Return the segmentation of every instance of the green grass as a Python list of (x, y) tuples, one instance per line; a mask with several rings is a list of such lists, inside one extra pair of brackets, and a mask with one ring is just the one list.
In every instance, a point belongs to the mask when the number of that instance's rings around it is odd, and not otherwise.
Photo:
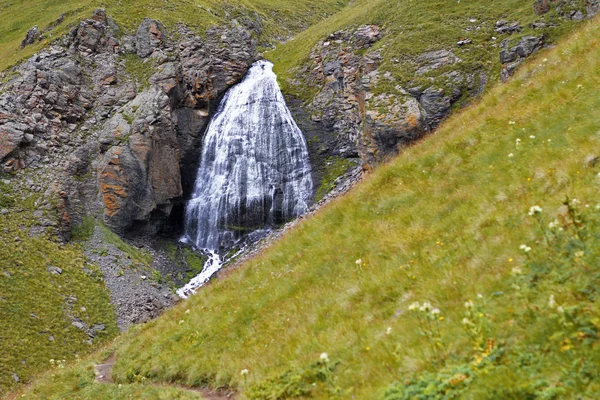
[(353, 163), (347, 159), (341, 158), (332, 158), (325, 161), (324, 169), (324, 173), (319, 186), (316, 192), (315, 201), (318, 202), (328, 193), (335, 188), (335, 183), (336, 179), (346, 173)]
[(104, 242), (113, 245), (124, 253), (134, 261), (145, 266), (149, 266), (152, 261), (152, 256), (144, 250), (141, 250), (127, 243), (118, 235), (109, 229), (105, 224), (101, 222), (97, 222), (97, 225), (100, 229), (103, 235)]
[[(68, 32), (69, 28), (82, 19), (89, 17), (95, 8), (105, 8), (125, 32), (134, 32), (145, 17), (159, 19), (168, 29), (173, 30), (177, 24), (184, 24), (199, 33), (204, 33), (208, 27), (228, 23), (235, 17), (241, 23), (257, 14), (263, 19), (263, 31), (259, 38), (261, 44), (266, 45), (272, 44), (302, 30), (337, 11), (346, 4), (348, 0), (302, 0), (298, 1), (288, 0), (189, 0), (169, 1), (139, 0), (133, 1), (111, 0), (68, 0), (64, 1), (48, 0), (0, 0), (0, 72), (38, 51), (52, 41)], [(20, 49), (20, 44), (28, 30), (36, 24), (42, 31), (55, 21), (63, 13), (67, 14), (65, 20), (56, 28), (45, 34), (46, 38), (40, 43)]]
[[(142, 59), (135, 54), (125, 54), (123, 57), (126, 71), (134, 81), (139, 90), (147, 89), (150, 85), (149, 79), (156, 70), (156, 66), (152, 59), (146, 60)], [(133, 116), (125, 116), (130, 125), (133, 123)]]
[[(547, 42), (551, 43), (571, 29), (576, 23), (564, 21), (554, 10), (542, 17), (536, 16), (533, 11), (532, 2), (528, 0), (509, 0), (499, 1), (463, 0), (459, 2), (440, 0), (356, 0), (340, 12), (308, 29), (266, 55), (275, 65), (275, 71), (285, 92), (309, 100), (318, 88), (304, 82), (297, 85), (292, 84), (300, 67), (308, 63), (311, 49), (333, 32), (344, 29), (354, 29), (361, 25), (376, 24), (384, 28), (384, 37), (372, 49), (381, 51), (382, 61), (379, 69), (381, 73), (390, 72), (393, 80), (382, 79), (374, 91), (379, 92), (396, 93), (395, 86), (399, 84), (414, 87), (421, 85), (430, 86), (434, 77), (435, 84), (443, 88), (449, 84), (442, 75), (449, 70), (435, 70), (420, 77), (414, 76), (418, 65), (416, 58), (425, 52), (443, 49), (451, 50), (463, 61), (450, 69), (471, 73), (478, 71), (487, 72), (492, 82), (498, 79), (500, 69), (499, 56), (499, 43), (508, 36), (511, 46), (523, 36), (544, 34)], [(523, 28), (522, 32), (510, 36), (494, 32), (495, 22), (501, 19), (519, 21)], [(554, 23), (557, 27), (534, 30), (530, 27), (530, 23), (538, 20)], [(460, 48), (456, 43), (464, 38), (470, 38), (474, 43)], [(583, 2), (578, 2), (579, 7), (583, 8)]]
[[(61, 245), (45, 237), (33, 238), (29, 236), (30, 214), (26, 211), (18, 212), (12, 209), (10, 214), (0, 215), (0, 290), (0, 377), (0, 397), (16, 385), (13, 374), (22, 382), (27, 382), (35, 375), (52, 367), (51, 360), (72, 362), (78, 355), (85, 355), (100, 344), (116, 336), (118, 331), (113, 310), (99, 271), (96, 267), (87, 263), (82, 250), (78, 245)], [(88, 344), (88, 335), (71, 324), (74, 318), (81, 320), (89, 327), (101, 323), (107, 328), (97, 334), (92, 344)], [(62, 269), (62, 274), (51, 274), (47, 268), (56, 267)], [(22, 207), (25, 202), (18, 201)]]
[[(598, 342), (600, 312), (597, 302), (600, 212), (595, 208), (598, 203), (599, 167), (584, 163), (589, 154), (597, 154), (600, 143), (600, 95), (600, 20), (596, 19), (552, 50), (539, 53), (510, 83), (493, 88), (481, 101), (448, 120), (437, 133), (406, 150), (401, 156), (374, 172), (346, 196), (335, 201), (285, 235), (277, 244), (152, 322), (122, 337), (115, 346), (118, 360), (112, 375), (120, 383), (147, 381), (235, 387), (246, 397), (256, 393), (300, 393), (308, 387), (314, 398), (351, 397), (400, 399), (415, 395), (455, 395), (470, 398), (597, 398), (600, 393)], [(71, 376), (84, 368), (80, 364), (36, 383), (24, 398), (41, 398), (53, 392), (68, 397), (78, 395)], [(410, 303), (429, 302), (441, 310), (439, 315), (408, 312)], [(319, 371), (319, 356), (326, 351), (331, 363), (340, 363), (332, 373)], [(552, 233), (547, 224), (557, 218), (563, 230)], [(577, 206), (565, 209), (565, 196), (579, 199)], [(544, 209), (540, 215), (527, 215), (534, 204)], [(533, 248), (528, 254), (519, 249), (522, 243)], [(474, 300), (473, 308), (463, 307), (468, 300)], [(549, 304), (550, 294), (555, 296), (556, 305)], [(473, 325), (460, 323), (467, 316)]]

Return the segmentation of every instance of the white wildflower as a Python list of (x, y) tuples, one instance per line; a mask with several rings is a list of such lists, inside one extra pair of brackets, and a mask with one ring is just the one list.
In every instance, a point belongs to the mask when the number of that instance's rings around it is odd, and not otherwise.
[(436, 316), (440, 314), (440, 312), (439, 308), (435, 308), (431, 310), (431, 314), (432, 316)]
[(386, 330), (386, 335), (390, 335), (392, 332), (392, 328), (390, 327), (389, 326)]
[(249, 371), (248, 369), (242, 369), (240, 373), (243, 377), (244, 376), (248, 375)]
[(355, 262), (355, 263), (357, 266), (361, 266), (363, 262), (362, 259), (357, 259)]
[(548, 303), (549, 308), (554, 309), (556, 307), (556, 303), (554, 295), (550, 295)]
[(516, 140), (516, 146), (519, 146), (521, 144), (521, 140), (522, 139), (518, 138)]
[(519, 267), (514, 267), (513, 269), (512, 267), (511, 273), (513, 276), (517, 276), (522, 274), (522, 269)]
[(529, 213), (527, 213), (531, 216), (535, 215), (542, 212), (543, 210), (542, 208), (536, 205), (531, 207), (530, 206)]
[(530, 135), (530, 139), (532, 139), (532, 140), (536, 138), (536, 136), (534, 135)]
[(531, 247), (528, 246), (524, 244), (523, 243), (520, 247), (521, 250), (526, 253), (530, 252), (532, 250)]
[(472, 323), (469, 319), (465, 317), (464, 319), (463, 317), (462, 324), (465, 325), (472, 325)]
[(575, 256), (578, 258), (580, 258), (584, 256), (585, 254), (585, 252), (583, 251), (577, 251), (576, 253), (575, 251)]
[(420, 311), (425, 312), (430, 312), (432, 308), (431, 304), (428, 302), (426, 302), (422, 304), (420, 308)]
[(514, 156), (513, 152), (512, 154), (511, 152), (508, 156), (509, 158), (513, 158)]
[(419, 302), (415, 302), (410, 305), (409, 304), (408, 310), (412, 311), (417, 309), (421, 307), (420, 306)]
[(321, 353), (320, 358), (320, 360), (325, 362), (329, 362), (328, 354), (324, 352), (325, 353)]
[(562, 306), (558, 306), (557, 309), (558, 312), (562, 314), (563, 312), (564, 314), (564, 308)]
[(510, 125), (514, 125), (517, 123), (514, 121), (509, 121), (508, 125), (509, 124)]
[(185, 312), (185, 314), (189, 314), (190, 312), (190, 311), (188, 308)]
[(483, 297), (484, 296), (480, 293), (478, 293), (477, 296), (477, 298), (482, 299)]
[(551, 229), (556, 229), (560, 224), (558, 220), (553, 220), (555, 221), (550, 222), (548, 226), (550, 230)]
[(468, 301), (464, 303), (464, 307), (467, 309), (472, 309), (474, 307), (474, 303), (470, 300), (468, 300)]

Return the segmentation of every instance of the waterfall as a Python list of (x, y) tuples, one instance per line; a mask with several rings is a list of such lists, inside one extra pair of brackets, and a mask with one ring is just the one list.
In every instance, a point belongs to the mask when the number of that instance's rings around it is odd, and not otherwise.
[(236, 245), (241, 239), (269, 229), (306, 212), (312, 192), (312, 179), (306, 142), (285, 103), (270, 62), (258, 61), (250, 69), (244, 80), (227, 92), (205, 134), (199, 169), (192, 198), (187, 205), (185, 215), (185, 233), (184, 240), (212, 255), (205, 268), (207, 274), (179, 290), (181, 296), (208, 281), (208, 265), (215, 273), (220, 266), (219, 253)]

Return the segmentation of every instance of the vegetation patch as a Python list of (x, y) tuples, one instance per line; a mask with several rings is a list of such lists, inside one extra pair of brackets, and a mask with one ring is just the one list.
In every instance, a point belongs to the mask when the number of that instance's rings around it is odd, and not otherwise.
[(16, 213), (14, 209), (8, 214), (0, 215), (0, 266), (0, 352), (0, 397), (19, 384), (28, 383), (34, 375), (49, 369), (60, 369), (116, 335), (118, 331), (113, 310), (99, 270), (87, 262), (80, 246), (59, 244), (46, 237), (29, 237), (30, 220), (27, 212)]
[[(141, 91), (150, 87), (150, 77), (155, 73), (156, 65), (152, 59), (143, 59), (134, 53), (128, 53), (123, 56), (125, 69), (128, 75), (133, 78), (137, 88), (137, 91)], [(133, 116), (124, 114), (124, 117), (130, 125), (133, 121)]]
[(320, 184), (316, 192), (316, 196), (315, 201), (318, 202), (328, 193), (336, 187), (336, 182), (339, 177), (346, 173), (353, 164), (351, 161), (345, 158), (332, 157), (324, 161), (323, 174)]

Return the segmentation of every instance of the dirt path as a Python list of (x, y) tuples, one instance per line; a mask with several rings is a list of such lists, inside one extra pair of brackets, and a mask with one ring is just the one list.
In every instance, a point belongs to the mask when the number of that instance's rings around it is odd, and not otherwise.
[[(151, 385), (159, 387), (170, 387), (191, 392), (200, 393), (203, 399), (210, 400), (234, 400), (237, 398), (236, 393), (232, 390), (220, 390), (216, 389), (214, 390), (202, 388), (193, 388), (180, 385), (168, 384), (150, 383)], [(111, 375), (113, 367), (116, 361), (116, 355), (113, 353), (100, 364), (97, 364), (95, 368), (96, 372), (96, 382), (103, 384), (114, 384), (114, 382)]]

